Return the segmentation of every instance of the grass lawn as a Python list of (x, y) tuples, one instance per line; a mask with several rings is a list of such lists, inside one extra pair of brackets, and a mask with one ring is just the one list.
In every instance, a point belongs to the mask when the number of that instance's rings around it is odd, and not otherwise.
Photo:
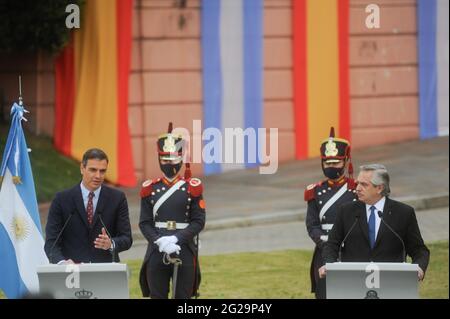
[(420, 285), (420, 294), (421, 298), (441, 299), (442, 298), (449, 299), (449, 241), (441, 241), (428, 244), (427, 246), (430, 250), (430, 262), (425, 279)]
[[(245, 298), (268, 299), (287, 298), (285, 299), (313, 298), (313, 294), (309, 293), (310, 289), (309, 276), (309, 266), (311, 255), (311, 251), (295, 250), (286, 250), (266, 253), (243, 253), (201, 257), (202, 273), (202, 283), (200, 289), (200, 298), (205, 299), (213, 298), (218, 299)], [(431, 259), (425, 281), (420, 284), (420, 298), (449, 298), (449, 289), (448, 285), (449, 275), (449, 244), (447, 240), (428, 244), (431, 254)], [(131, 269), (130, 288), (131, 298), (141, 298), (141, 294), (138, 281), (139, 272), (141, 265), (141, 260), (128, 260), (127, 263)], [(4, 297), (0, 290), (0, 298)]]
[[(76, 161), (70, 159), (58, 153), (53, 147), (51, 139), (46, 137), (38, 137), (25, 131), (25, 137), (27, 142), (27, 146), (31, 149), (30, 157), (34, 178), (38, 202), (50, 201), (57, 192), (72, 186), (81, 179), (80, 174), (79, 166)], [(0, 158), (3, 157), (3, 150), (5, 146), (10, 124), (0, 126)]]
[[(270, 298), (284, 298), (288, 299), (295, 298), (311, 298), (315, 297), (310, 293), (309, 266), (312, 252), (300, 250), (287, 250), (267, 253), (243, 253), (201, 257), (202, 275), (202, 283), (200, 287), (200, 298), (215, 298), (220, 299), (243, 298), (255, 298), (259, 299)], [(448, 241), (443, 241), (427, 244), (431, 252), (431, 258), (429, 268), (424, 282), (420, 283), (420, 298), (449, 298), (449, 289), (448, 285), (449, 275), (449, 246)], [(141, 264), (140, 260), (126, 261), (132, 271), (130, 282), (130, 293), (132, 298), (141, 298), (141, 294), (138, 281), (139, 271)]]
[[(240, 298), (311, 298), (309, 282), (309, 259), (311, 255), (310, 251), (290, 250), (265, 253), (242, 253), (200, 257), (202, 280), (200, 288), (200, 298), (215, 298), (219, 299)], [(141, 260), (126, 261), (132, 272), (130, 283), (130, 292), (131, 298), (141, 298), (141, 294), (138, 281), (139, 272), (141, 265)]]

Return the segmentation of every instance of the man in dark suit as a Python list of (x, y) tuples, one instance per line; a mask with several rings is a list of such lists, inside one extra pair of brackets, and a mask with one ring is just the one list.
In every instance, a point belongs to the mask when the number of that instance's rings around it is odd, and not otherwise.
[(118, 253), (131, 248), (132, 240), (127, 200), (123, 192), (108, 187), (103, 184), (108, 164), (108, 157), (101, 149), (90, 149), (84, 154), (80, 167), (82, 182), (67, 190), (57, 193), (51, 205), (46, 226), (46, 234), (45, 251), (51, 263), (79, 263), (119, 261)]
[[(414, 209), (407, 205), (388, 198), (390, 192), (388, 172), (384, 166), (379, 164), (361, 166), (361, 170), (357, 180), (357, 193), (359, 201), (349, 203), (340, 207), (337, 213), (335, 223), (329, 235), (328, 241), (324, 247), (322, 255), (325, 262), (330, 263), (335, 262), (339, 259), (343, 262), (401, 262), (405, 261), (403, 242), (405, 246), (405, 253), (412, 257), (412, 263), (419, 265), (418, 278), (422, 280), (429, 262), (430, 253), (421, 236)], [(323, 265), (319, 270), (319, 275), (323, 278), (326, 274), (326, 269)], [(340, 257), (338, 250), (343, 245)]]

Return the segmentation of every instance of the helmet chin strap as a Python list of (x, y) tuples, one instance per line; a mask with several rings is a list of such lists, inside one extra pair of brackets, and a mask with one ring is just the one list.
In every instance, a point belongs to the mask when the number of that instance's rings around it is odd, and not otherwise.
[(340, 181), (344, 178), (345, 178), (345, 174), (340, 175), (337, 179), (331, 180), (336, 183)]
[(167, 177), (163, 172), (164, 177), (170, 182), (174, 181), (180, 174), (180, 170), (174, 177), (171, 178)]

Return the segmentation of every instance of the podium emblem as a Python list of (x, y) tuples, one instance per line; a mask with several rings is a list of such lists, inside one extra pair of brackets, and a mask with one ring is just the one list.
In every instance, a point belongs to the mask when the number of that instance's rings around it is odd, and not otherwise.
[(366, 297), (363, 299), (381, 299), (378, 296), (377, 292), (374, 290), (369, 290), (368, 292), (367, 290)]
[(83, 289), (83, 290), (78, 291), (74, 293), (76, 299), (97, 299), (96, 297), (92, 297), (94, 292)]

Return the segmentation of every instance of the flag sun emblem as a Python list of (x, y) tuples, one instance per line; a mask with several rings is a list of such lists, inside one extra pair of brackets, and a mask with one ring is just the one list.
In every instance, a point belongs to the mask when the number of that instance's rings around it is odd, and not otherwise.
[(15, 216), (13, 219), (11, 227), (16, 239), (16, 240), (20, 241), (26, 239), (29, 234), (30, 231), (28, 223), (27, 223), (26, 219), (20, 216)]

